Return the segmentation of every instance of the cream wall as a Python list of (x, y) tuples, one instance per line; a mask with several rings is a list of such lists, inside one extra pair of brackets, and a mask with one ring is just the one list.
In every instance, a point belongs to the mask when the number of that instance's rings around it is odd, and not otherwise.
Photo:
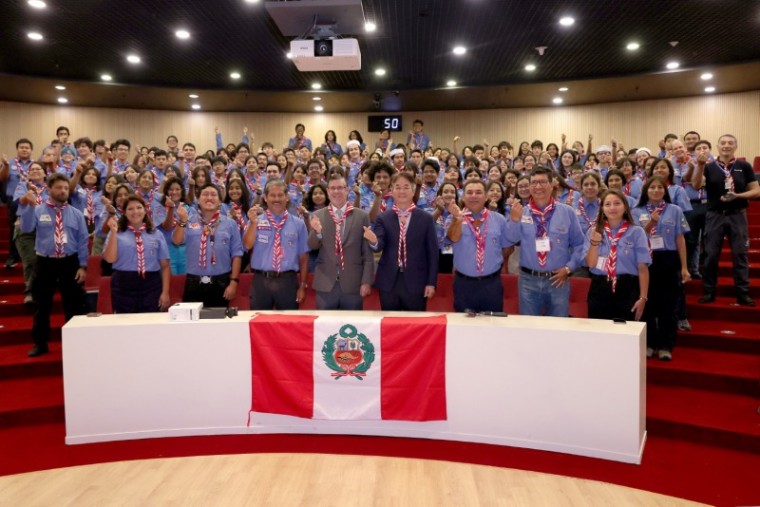
[[(714, 95), (682, 99), (627, 102), (582, 106), (461, 111), (409, 112), (403, 114), (405, 130), (410, 130), (413, 119), (422, 118), (434, 145), (450, 147), (453, 136), (461, 135), (460, 147), (487, 139), (492, 145), (506, 139), (515, 144), (525, 140), (542, 139), (545, 143), (553, 141), (559, 144), (561, 133), (566, 133), (569, 141), (586, 140), (589, 133), (593, 133), (596, 145), (607, 143), (612, 135), (627, 147), (647, 146), (656, 150), (658, 140), (668, 131), (681, 135), (689, 130), (697, 130), (704, 138), (714, 141), (723, 133), (734, 133), (739, 139), (739, 156), (753, 157), (760, 154), (760, 90), (746, 93)], [(378, 134), (367, 134), (366, 113), (334, 114), (291, 114), (186, 112), (54, 106), (0, 101), (0, 149), (9, 155), (13, 155), (15, 141), (21, 137), (29, 137), (35, 144), (35, 156), (53, 138), (58, 125), (68, 125), (74, 138), (83, 135), (112, 141), (123, 136), (135, 144), (164, 146), (167, 134), (176, 134), (181, 142), (192, 141), (200, 151), (214, 147), (214, 127), (219, 126), (226, 142), (239, 142), (243, 124), (255, 133), (255, 144), (270, 140), (278, 147), (285, 145), (297, 122), (304, 123), (313, 142), (322, 141), (325, 130), (332, 129), (337, 132), (340, 144), (344, 144), (349, 130), (356, 129), (373, 142)], [(396, 133), (396, 139), (405, 138), (406, 134)]]

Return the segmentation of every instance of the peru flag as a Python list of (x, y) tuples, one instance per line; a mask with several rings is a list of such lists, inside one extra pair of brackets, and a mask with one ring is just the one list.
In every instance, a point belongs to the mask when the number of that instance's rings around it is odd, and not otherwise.
[(257, 314), (250, 321), (252, 365), (252, 411), (287, 415), (305, 418), (337, 420), (376, 420), (381, 419), (419, 421), (446, 420), (445, 363), (446, 316), (409, 317), (309, 316)]

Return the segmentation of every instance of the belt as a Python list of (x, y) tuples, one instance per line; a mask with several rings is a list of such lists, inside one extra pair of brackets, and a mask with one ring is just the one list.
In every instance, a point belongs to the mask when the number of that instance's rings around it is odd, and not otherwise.
[(35, 252), (36, 256), (49, 259), (67, 259), (67, 258), (76, 256), (77, 254), (66, 255), (62, 256), (50, 255), (45, 255), (39, 252)]
[(297, 271), (292, 270), (279, 272), (275, 271), (271, 271), (255, 270), (254, 268), (253, 272), (258, 275), (260, 275), (266, 278), (278, 278), (288, 276), (296, 275)]
[(201, 284), (210, 284), (219, 279), (229, 279), (230, 273), (225, 274), (217, 275), (213, 276), (205, 275), (201, 275), (187, 274), (185, 278), (192, 279), (198, 279)]
[(690, 199), (690, 203), (695, 204), (705, 204), (707, 203), (707, 199)]
[(519, 267), (522, 272), (532, 276), (547, 278), (551, 278), (554, 274), (553, 272), (549, 271), (537, 271), (529, 269), (524, 267)]
[[(637, 279), (639, 275), (622, 274), (618, 274), (620, 275), (617, 275), (618, 280), (629, 279)], [(591, 278), (594, 279), (601, 279), (605, 281), (607, 280), (607, 275), (598, 275), (591, 273), (590, 274)]]
[(492, 273), (487, 275), (475, 277), (465, 275), (459, 272), (456, 272), (456, 275), (467, 280), (471, 280), (475, 281), (489, 279), (497, 276), (500, 274), (501, 268), (499, 268), (499, 269)]

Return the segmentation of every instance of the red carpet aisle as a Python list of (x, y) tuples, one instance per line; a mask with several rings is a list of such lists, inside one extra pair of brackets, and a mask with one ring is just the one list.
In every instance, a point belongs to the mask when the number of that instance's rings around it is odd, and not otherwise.
[[(698, 305), (701, 283), (692, 281), (687, 290), (692, 332), (679, 335), (673, 363), (648, 362), (647, 423), (649, 440), (641, 467), (545, 452), (473, 444), (407, 439), (317, 436), (244, 436), (180, 438), (72, 446), (64, 446), (63, 403), (60, 342), (61, 308), (57, 301), (51, 354), (32, 360), (25, 356), (30, 346), (31, 310), (23, 306), (21, 267), (0, 272), (0, 474), (4, 474), (106, 461), (167, 456), (252, 452), (340, 452), (442, 459), (511, 467), (600, 480), (718, 505), (760, 504), (760, 494), (756, 482), (756, 472), (760, 467), (760, 396), (760, 308), (735, 307), (729, 251), (724, 251), (718, 301), (711, 305)], [(750, 214), (752, 296), (760, 301), (760, 204), (753, 203)], [(0, 206), (0, 260), (4, 261), (8, 250), (6, 208)]]

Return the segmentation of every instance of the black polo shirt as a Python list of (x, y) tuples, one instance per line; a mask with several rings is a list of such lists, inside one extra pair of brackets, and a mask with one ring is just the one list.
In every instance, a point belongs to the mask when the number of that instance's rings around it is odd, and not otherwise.
[[(707, 194), (708, 204), (708, 210), (719, 211), (729, 211), (743, 209), (748, 207), (748, 199), (738, 199), (728, 202), (724, 202), (720, 200), (721, 196), (725, 195), (728, 191), (725, 187), (726, 176), (716, 160), (707, 164), (704, 170), (704, 174), (706, 178), (706, 182), (705, 186)], [(727, 167), (731, 172), (734, 182), (735, 193), (742, 193), (746, 191), (750, 182), (757, 181), (751, 165), (747, 162), (743, 160), (734, 160)]]

